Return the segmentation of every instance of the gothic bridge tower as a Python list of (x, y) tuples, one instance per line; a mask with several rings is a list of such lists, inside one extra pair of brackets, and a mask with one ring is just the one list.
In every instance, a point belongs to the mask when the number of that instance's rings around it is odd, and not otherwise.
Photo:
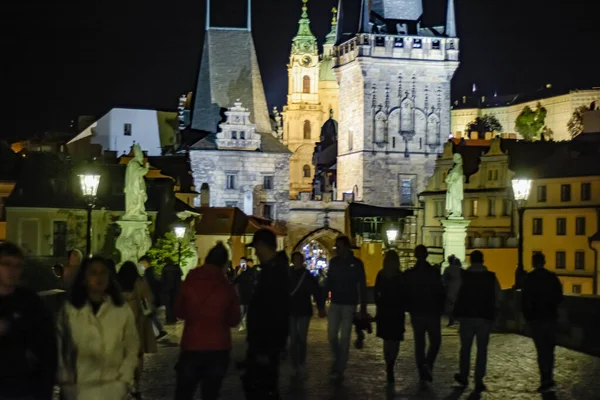
[(417, 194), (424, 190), (428, 178), (432, 175), (436, 157), (441, 151), (450, 134), (450, 82), (459, 64), (459, 41), (457, 37), (454, 13), (454, 0), (448, 0), (446, 27), (421, 27), (423, 9), (422, 0), (340, 0), (335, 70), (340, 88), (339, 99), (340, 104), (337, 176), (339, 200), (347, 192), (353, 192), (356, 199), (372, 205), (395, 207), (417, 207)]

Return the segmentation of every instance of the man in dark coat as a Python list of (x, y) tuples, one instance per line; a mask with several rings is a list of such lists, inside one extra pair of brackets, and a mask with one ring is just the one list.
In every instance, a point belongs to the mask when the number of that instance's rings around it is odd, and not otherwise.
[(537, 390), (541, 393), (556, 391), (556, 386), (553, 378), (554, 360), (554, 352), (556, 343), (558, 308), (563, 299), (562, 285), (556, 274), (544, 268), (545, 264), (545, 256), (541, 253), (536, 253), (533, 257), (532, 263), (534, 268), (527, 276), (524, 282), (522, 296), (522, 307), (524, 316), (530, 327), (538, 355), (538, 362), (541, 378), (541, 385)]
[(181, 281), (183, 274), (180, 267), (171, 260), (168, 260), (166, 266), (164, 267), (161, 279), (161, 286), (164, 296), (164, 303), (166, 310), (166, 324), (175, 324), (177, 321), (174, 308), (176, 299), (181, 285)]
[(56, 374), (57, 358), (56, 334), (52, 316), (36, 294), (18, 286), (24, 259), (22, 251), (14, 244), (4, 241), (0, 246), (0, 399), (20, 399), (51, 400), (53, 396), (53, 386)]
[(291, 362), (295, 377), (299, 379), (305, 379), (307, 375), (306, 361), (307, 345), (307, 336), (311, 318), (313, 314), (313, 308), (311, 297), (316, 302), (320, 318), (326, 318), (325, 303), (325, 299), (322, 295), (317, 279), (306, 269), (304, 256), (299, 252), (292, 253), (292, 269), (290, 273), (291, 306), (290, 311), (290, 350)]
[(261, 400), (280, 399), (278, 384), (280, 356), (286, 345), (289, 328), (290, 304), (289, 273), (289, 261), (284, 252), (277, 252), (277, 242), (275, 233), (270, 230), (264, 229), (256, 232), (250, 246), (254, 247), (261, 264), (261, 272), (255, 289), (248, 307), (247, 320), (247, 340), (248, 346), (247, 363), (247, 370), (243, 379), (247, 400)]
[[(414, 336), (415, 355), (421, 384), (433, 381), (432, 373), (435, 360), (441, 345), (441, 317), (443, 313), (445, 302), (445, 294), (440, 271), (427, 262), (428, 252), (426, 246), (420, 245), (415, 248), (415, 256), (417, 260), (416, 265), (404, 273), (407, 292), (407, 304), (410, 315)], [(429, 339), (429, 348), (426, 354), (426, 343), (425, 339), (426, 333)]]
[(470, 257), (471, 267), (461, 272), (461, 281), (454, 310), (454, 315), (460, 322), (460, 340), (461, 344), (460, 357), (460, 372), (454, 376), (460, 386), (467, 387), (471, 358), (471, 351), (473, 340), (477, 337), (477, 353), (475, 373), (475, 391), (479, 393), (487, 390), (483, 380), (486, 374), (487, 356), (487, 349), (494, 319), (500, 306), (501, 289), (495, 274), (487, 270), (483, 263), (484, 259), (483, 254), (479, 251), (473, 251)]

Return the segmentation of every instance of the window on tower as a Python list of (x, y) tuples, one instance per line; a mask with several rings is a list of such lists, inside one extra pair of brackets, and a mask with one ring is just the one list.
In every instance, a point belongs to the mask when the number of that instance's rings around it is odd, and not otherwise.
[(303, 177), (306, 178), (310, 178), (311, 176), (311, 169), (309, 165), (304, 165), (303, 170)]
[(306, 75), (306, 76), (303, 77), (303, 93), (311, 93), (311, 81), (310, 77)]
[(434, 40), (432, 43), (432, 49), (437, 50), (439, 50), (441, 46), (439, 40)]
[(304, 122), (304, 126), (303, 130), (304, 134), (304, 139), (311, 139), (311, 125), (310, 121), (306, 120)]

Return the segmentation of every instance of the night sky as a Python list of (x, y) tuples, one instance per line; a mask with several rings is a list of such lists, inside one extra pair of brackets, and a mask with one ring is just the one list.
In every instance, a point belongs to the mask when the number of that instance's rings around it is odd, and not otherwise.
[[(31, 0), (11, 4), (11, 9), (4, 8), (1, 23), (3, 56), (0, 93), (9, 122), (0, 133), (0, 139), (15, 135), (27, 136), (49, 130), (66, 130), (70, 120), (81, 114), (101, 115), (114, 106), (124, 106), (176, 110), (179, 94), (193, 90), (202, 49), (205, 14), (205, 0), (107, 0), (63, 1)], [(474, 82), (487, 95), (534, 91), (549, 82), (559, 88), (588, 88), (600, 85), (598, 45), (600, 26), (597, 13), (590, 9), (591, 0), (456, 0), (458, 31), (461, 41), (461, 66), (453, 81), (453, 99), (468, 94)], [(253, 31), (269, 107), (284, 105), (287, 88), (287, 64), (291, 39), (296, 32), (301, 0), (253, 0)], [(242, 26), (245, 21), (246, 0), (213, 0), (213, 25)], [(314, 34), (322, 41), (329, 30), (332, 8), (338, 0), (309, 0), (309, 13)], [(446, 0), (425, 0), (425, 25), (443, 25), (446, 9)], [(239, 9), (230, 10), (238, 2)]]

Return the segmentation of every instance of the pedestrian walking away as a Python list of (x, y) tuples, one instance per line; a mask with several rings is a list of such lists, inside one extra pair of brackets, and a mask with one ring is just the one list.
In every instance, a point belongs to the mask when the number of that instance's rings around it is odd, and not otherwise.
[[(433, 381), (433, 374), (434, 364), (441, 346), (441, 316), (444, 310), (445, 294), (440, 271), (427, 262), (428, 252), (426, 246), (420, 245), (415, 248), (414, 254), (417, 260), (416, 265), (404, 273), (407, 298), (407, 307), (410, 314), (414, 337), (415, 355), (421, 385)], [(429, 348), (426, 350), (426, 335), (429, 340)]]
[(138, 266), (134, 263), (130, 261), (126, 261), (121, 267), (117, 275), (117, 280), (123, 292), (124, 301), (129, 305), (133, 312), (136, 326), (140, 341), (140, 350), (138, 356), (138, 365), (135, 372), (133, 389), (131, 395), (137, 399), (141, 399), (140, 379), (143, 368), (143, 362), (144, 354), (157, 353), (157, 346), (152, 324), (151, 315), (154, 311), (153, 304), (153, 297), (150, 288), (145, 280), (140, 276)]
[(363, 262), (353, 255), (351, 243), (347, 236), (339, 236), (335, 243), (337, 255), (331, 260), (325, 288), (326, 292), (331, 292), (331, 303), (328, 318), (328, 339), (334, 360), (331, 370), (331, 378), (336, 381), (342, 381), (349, 355), (352, 328), (358, 303), (360, 306), (360, 317), (366, 318), (366, 306), (367, 302), (366, 293), (366, 278)]
[(461, 281), (462, 265), (460, 260), (452, 254), (448, 259), (449, 264), (445, 269), (442, 278), (444, 286), (446, 290), (446, 299), (445, 312), (448, 317), (449, 321), (447, 326), (450, 327), (454, 325), (455, 321), (453, 314), (454, 307), (460, 286)]
[(477, 339), (477, 353), (475, 371), (475, 391), (479, 393), (487, 390), (484, 380), (486, 373), (488, 346), (493, 323), (500, 307), (501, 295), (501, 289), (495, 274), (487, 270), (483, 263), (484, 261), (483, 254), (479, 251), (472, 251), (470, 258), (471, 266), (462, 272), (461, 282), (454, 310), (454, 316), (460, 321), (460, 339), (461, 343), (459, 373), (455, 374), (455, 380), (462, 388), (468, 385), (473, 339)]
[(128, 388), (134, 385), (134, 374), (137, 367), (140, 348), (140, 343), (133, 312), (124, 301), (118, 285), (108, 268), (107, 261), (100, 257), (93, 257), (84, 261), (74, 279), (69, 299), (59, 316), (58, 323), (59, 362), (58, 381), (63, 399), (68, 400), (126, 400), (128, 395)]
[(185, 322), (181, 344), (181, 352), (176, 367), (177, 377), (176, 400), (192, 400), (199, 384), (202, 400), (218, 400), (224, 376), (228, 369), (232, 345), (231, 328), (238, 324), (241, 317), (237, 294), (226, 276), (226, 270), (229, 260), (228, 251), (222, 243), (218, 243), (209, 253), (206, 258), (206, 264), (202, 267), (191, 270), (184, 281), (176, 302), (175, 311), (177, 317)]
[(255, 233), (253, 240), (250, 246), (254, 247), (261, 264), (261, 270), (257, 284), (248, 307), (247, 320), (247, 336), (248, 350), (246, 364), (246, 371), (242, 379), (247, 400), (280, 400), (279, 389), (279, 370), (280, 356), (286, 345), (289, 329), (290, 303), (289, 274), (289, 260), (284, 252), (277, 252), (277, 239), (275, 233), (267, 229), (261, 229)]
[(316, 302), (320, 318), (326, 318), (325, 303), (318, 282), (314, 276), (306, 269), (304, 256), (299, 252), (292, 253), (292, 268), (290, 272), (290, 286), (291, 294), (289, 340), (289, 350), (293, 372), (293, 378), (304, 379), (307, 377), (306, 357), (307, 351), (307, 339), (310, 320), (313, 314), (313, 308), (311, 297)]
[(386, 252), (384, 259), (383, 268), (377, 275), (375, 286), (375, 301), (377, 308), (376, 318), (377, 328), (377, 336), (383, 340), (383, 347), (384, 359), (386, 363), (386, 370), (387, 380), (389, 384), (395, 384), (395, 366), (398, 356), (400, 348), (400, 342), (404, 340), (405, 324), (405, 312), (406, 306), (404, 280), (400, 267), (399, 257), (396, 251), (392, 250)]
[(56, 375), (57, 361), (56, 332), (52, 317), (44, 306), (40, 298), (33, 292), (18, 286), (24, 262), (23, 251), (16, 245), (9, 242), (1, 242), (0, 248), (0, 398), (17, 399), (51, 400), (53, 396), (53, 386)]
[(181, 285), (182, 272), (180, 266), (176, 265), (172, 260), (168, 260), (163, 270), (161, 278), (161, 285), (163, 293), (165, 309), (166, 309), (166, 324), (175, 324), (177, 321), (174, 311), (174, 304), (178, 294), (179, 289)]
[(555, 360), (554, 353), (556, 344), (558, 309), (563, 299), (563, 292), (561, 283), (556, 274), (545, 269), (545, 256), (541, 253), (535, 253), (532, 260), (533, 270), (525, 277), (522, 293), (522, 306), (523, 314), (531, 330), (532, 336), (537, 352), (537, 359), (540, 372), (541, 382), (538, 392), (544, 393), (556, 390), (553, 374)]
[(240, 332), (246, 330), (246, 324), (247, 310), (258, 281), (258, 273), (251, 259), (241, 258), (240, 265), (237, 269), (237, 275), (234, 279), (233, 282), (236, 287), (240, 300), (241, 305), (242, 319), (240, 323), (239, 330)]

